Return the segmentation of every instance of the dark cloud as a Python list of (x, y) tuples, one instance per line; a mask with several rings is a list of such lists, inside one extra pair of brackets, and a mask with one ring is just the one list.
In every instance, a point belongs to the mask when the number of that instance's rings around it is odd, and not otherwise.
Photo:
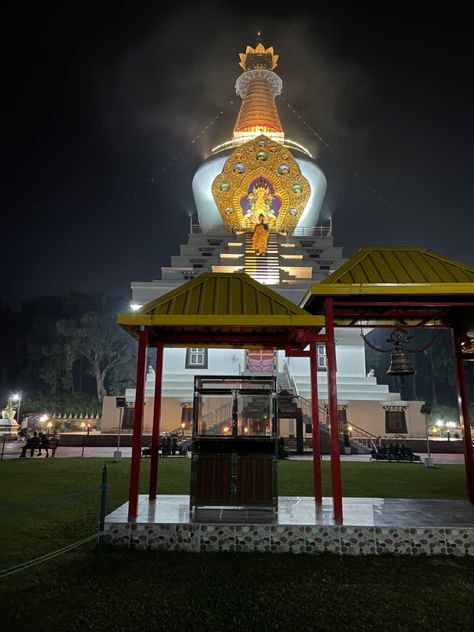
[(191, 181), (196, 167), (214, 145), (229, 139), (240, 103), (233, 86), (239, 73), (238, 55), (261, 28), (265, 45), (274, 45), (285, 90), (277, 105), (288, 136), (309, 147), (328, 177), (328, 194), (324, 213), (333, 215), (336, 242), (349, 254), (369, 244), (420, 245), (473, 264), (471, 171), (472, 105), (470, 61), (472, 54), (467, 16), (434, 9), (407, 12), (402, 6), (380, 6), (364, 13), (360, 6), (313, 4), (312, 14), (294, 6), (263, 13), (242, 5), (228, 7), (218, 3), (182, 4), (167, 13), (156, 2), (83, 4), (75, 7), (33, 8), (29, 14), (11, 6), (9, 37), (4, 39), (6, 66), (4, 120), (6, 154), (2, 200), (4, 237), (3, 258), (8, 264), (2, 279), (2, 298), (11, 302), (38, 295), (80, 290), (126, 292), (130, 281), (156, 279), (186, 238), (189, 210), (193, 208)]

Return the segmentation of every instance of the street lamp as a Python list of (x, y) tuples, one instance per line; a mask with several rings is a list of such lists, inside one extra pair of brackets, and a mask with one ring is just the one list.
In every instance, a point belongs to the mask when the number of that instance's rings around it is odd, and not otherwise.
[(122, 396), (118, 396), (116, 399), (116, 406), (119, 410), (119, 419), (117, 441), (117, 448), (114, 452), (113, 457), (113, 462), (120, 462), (122, 454), (120, 450), (120, 436), (123, 417), (123, 411), (127, 405), (126, 401), (126, 397)]
[[(420, 413), (425, 416), (425, 429), (427, 448), (427, 458), (424, 459), (424, 463), (426, 468), (432, 468), (434, 463), (431, 456), (429, 440), (428, 429), (428, 415), (431, 414), (431, 406), (426, 404), (421, 405)], [(436, 424), (439, 427), (443, 422), (438, 421)]]
[(48, 421), (49, 417), (49, 415), (47, 414), (43, 414), (40, 418), (39, 420), (42, 425), (41, 428), (42, 431), (44, 431), (44, 424)]

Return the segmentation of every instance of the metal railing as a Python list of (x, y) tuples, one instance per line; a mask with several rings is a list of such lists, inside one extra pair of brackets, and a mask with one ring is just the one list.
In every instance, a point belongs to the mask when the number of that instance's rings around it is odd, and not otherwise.
[[(287, 235), (291, 237), (303, 237), (326, 238), (332, 237), (332, 221), (327, 225), (321, 225), (310, 227), (296, 227), (292, 234), (283, 232), (278, 233), (283, 236)], [(191, 234), (203, 234), (212, 235), (216, 237), (220, 236), (225, 237), (229, 235), (230, 231), (223, 225), (212, 225), (190, 224)], [(250, 229), (247, 230), (241, 229), (232, 232), (236, 235), (244, 234), (248, 232), (254, 232)]]
[[(224, 421), (232, 417), (232, 403), (229, 402), (203, 415), (202, 420), (203, 427), (207, 427), (208, 430), (217, 430), (222, 423)], [(167, 434), (171, 435), (175, 434), (184, 436), (186, 433), (187, 437), (191, 434), (193, 422), (191, 419), (190, 421), (186, 422), (184, 427), (181, 425), (175, 429), (167, 432)]]
[(213, 410), (206, 414), (202, 418), (202, 427), (208, 430), (217, 430), (218, 428), (224, 421), (232, 418), (232, 402), (229, 402)]
[[(311, 401), (301, 396), (298, 396), (299, 403), (299, 407), (300, 407), (304, 415), (310, 418), (312, 417), (312, 408)], [(320, 424), (326, 427), (328, 426), (327, 421), (327, 410), (324, 405), (319, 405), (318, 408), (320, 415)]]
[(364, 447), (370, 450), (373, 449), (377, 449), (377, 441), (378, 437), (364, 429), (352, 423), (347, 424), (351, 427), (349, 434), (350, 440), (355, 441), (359, 443)]
[(289, 368), (288, 362), (285, 362), (283, 366), (283, 371), (285, 374), (289, 384), (296, 396), (299, 396), (299, 393), (298, 388), (293, 376), (291, 374)]

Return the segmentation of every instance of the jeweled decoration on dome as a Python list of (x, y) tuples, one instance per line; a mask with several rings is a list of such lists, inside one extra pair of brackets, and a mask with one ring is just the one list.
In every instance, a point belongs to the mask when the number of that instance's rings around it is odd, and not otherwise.
[(253, 230), (259, 221), (259, 216), (263, 213), (265, 222), (271, 231), (293, 233), (310, 197), (311, 189), (309, 181), (302, 175), (298, 164), (289, 150), (279, 143), (273, 141), (266, 136), (262, 135), (237, 148), (228, 158), (221, 173), (212, 182), (212, 193), (224, 223), (229, 231), (242, 230)]

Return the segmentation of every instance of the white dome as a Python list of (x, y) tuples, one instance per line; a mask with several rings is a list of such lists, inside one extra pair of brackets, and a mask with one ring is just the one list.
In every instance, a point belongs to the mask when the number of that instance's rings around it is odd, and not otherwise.
[[(198, 167), (192, 182), (193, 193), (200, 226), (216, 226), (223, 225), (223, 221), (213, 197), (211, 187), (214, 180), (222, 171), (226, 161), (234, 149), (232, 148), (212, 156), (206, 160)], [(309, 228), (317, 225), (327, 186), (326, 178), (321, 170), (314, 161), (301, 152), (292, 149), (292, 153), (300, 168), (302, 175), (310, 182), (311, 193), (307, 204), (298, 223), (297, 228)]]

